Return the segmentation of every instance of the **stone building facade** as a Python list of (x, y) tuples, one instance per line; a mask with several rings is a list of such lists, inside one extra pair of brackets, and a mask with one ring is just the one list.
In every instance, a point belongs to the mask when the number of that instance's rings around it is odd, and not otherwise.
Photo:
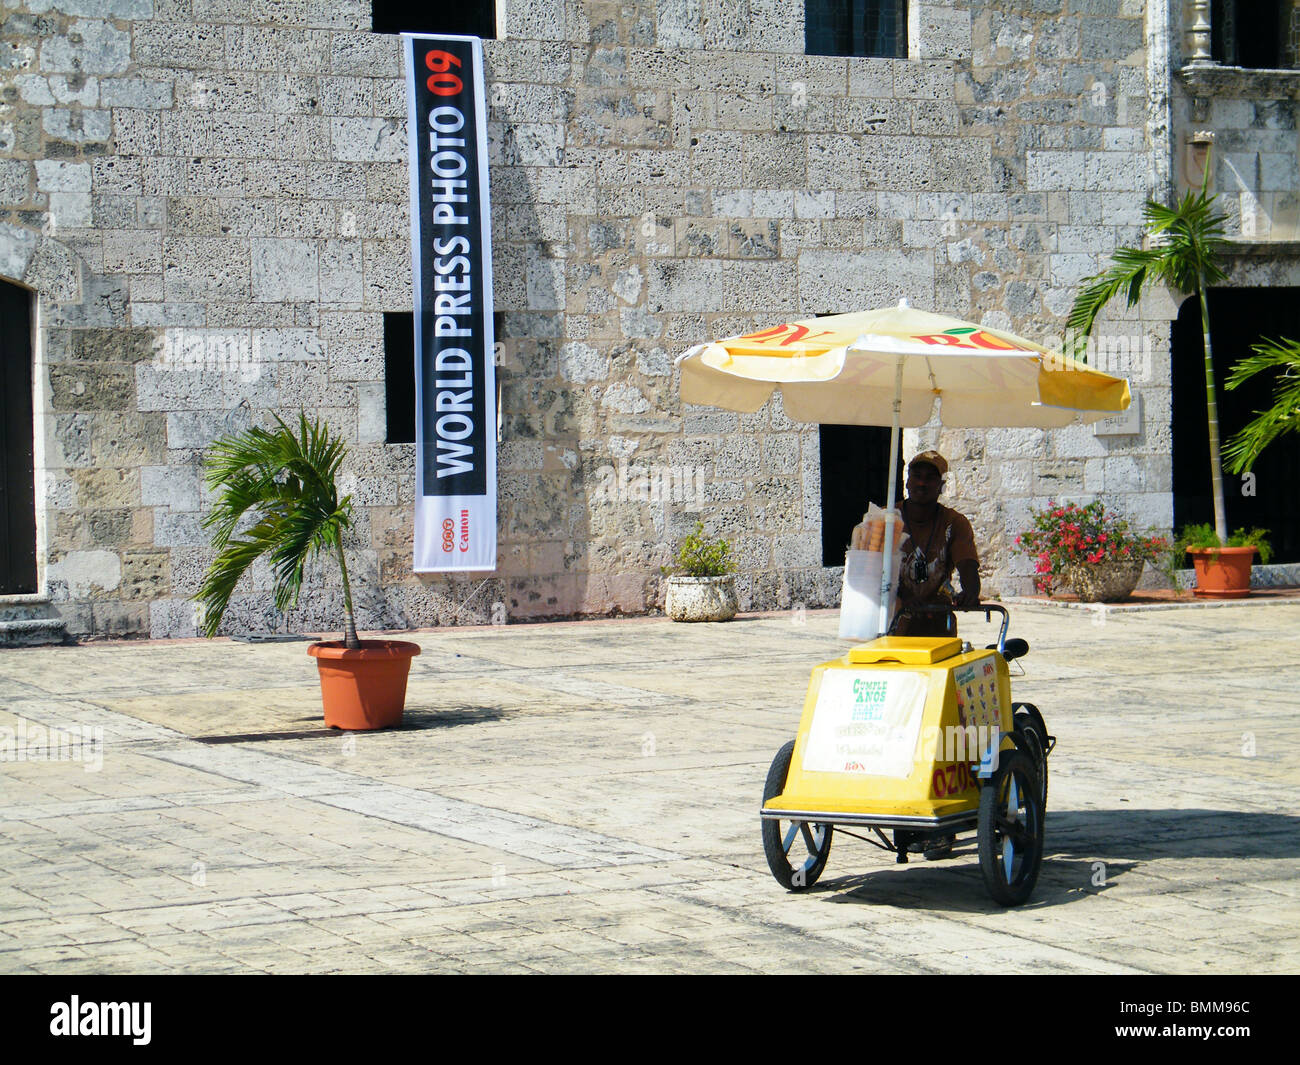
[[(301, 408), (323, 415), (352, 445), (345, 473), (357, 517), (348, 545), (363, 629), (653, 609), (670, 545), (698, 519), (736, 545), (743, 607), (835, 604), (841, 570), (822, 565), (818, 427), (791, 423), (777, 402), (749, 417), (680, 405), (672, 359), (692, 343), (822, 313), (909, 302), (1041, 339), (1059, 336), (1078, 283), (1121, 245), (1139, 241), (1143, 200), (1169, 197), (1196, 165), (1197, 131), (1219, 130), (1216, 179), (1237, 205), (1232, 224), (1248, 243), (1297, 239), (1295, 75), (1179, 74), (1195, 55), (1200, 4), (1169, 0), (979, 0), (909, 5), (907, 58), (806, 56), (802, 0), (499, 0), (496, 39), (486, 41), (500, 405), (499, 568), (492, 576), (418, 577), (410, 571), (414, 445), (388, 442), (384, 316), (412, 308), (404, 84), (399, 37), (370, 32), (371, 5), (363, 0), (7, 0), (0, 32), (0, 277), (32, 291), (37, 605), (76, 633), (193, 635), (193, 596), (208, 560), (200, 460), (216, 436)], [(1176, 300), (1164, 295), (1107, 321), (1109, 364), (1132, 377), (1140, 414), (1099, 429), (910, 432), (908, 446), (938, 444), (954, 464), (949, 499), (974, 519), (990, 591), (1025, 591), (1028, 569), (1009, 549), (1031, 506), (1053, 495), (1102, 495), (1145, 524), (1170, 528), (1169, 334)], [(285, 618), (274, 612), (264, 568), (233, 601), (225, 631), (336, 628), (341, 596), (329, 583)], [(1281, 244), (1245, 264), (1240, 277), (1291, 278), (1295, 251)]]

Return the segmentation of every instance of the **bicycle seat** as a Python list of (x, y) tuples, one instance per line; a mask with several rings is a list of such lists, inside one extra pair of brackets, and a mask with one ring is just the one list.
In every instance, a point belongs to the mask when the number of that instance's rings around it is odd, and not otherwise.
[[(1027, 641), (1021, 638), (1012, 638), (1005, 641), (1003, 656), (1008, 662), (1027, 654), (1029, 650), (1029, 645)], [(997, 644), (987, 645), (986, 649), (997, 650)]]

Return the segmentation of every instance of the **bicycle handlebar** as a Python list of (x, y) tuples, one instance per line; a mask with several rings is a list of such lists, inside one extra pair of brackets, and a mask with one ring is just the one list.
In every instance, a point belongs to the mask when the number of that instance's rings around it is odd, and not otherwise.
[(904, 614), (921, 613), (936, 613), (949, 614), (959, 612), (984, 612), (986, 621), (990, 621), (992, 612), (999, 612), (1002, 616), (997, 648), (1000, 653), (1004, 653), (1006, 637), (1009, 626), (1009, 613), (1005, 607), (995, 603), (980, 603), (973, 606), (962, 607), (951, 603), (914, 603), (900, 606), (890, 627), (891, 634), (899, 621)]

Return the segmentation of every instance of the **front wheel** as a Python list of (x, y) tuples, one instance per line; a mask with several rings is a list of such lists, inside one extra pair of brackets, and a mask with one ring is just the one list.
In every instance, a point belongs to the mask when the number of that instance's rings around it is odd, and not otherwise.
[[(763, 818), (761, 822), (764, 851), (773, 876), (786, 890), (801, 891), (813, 885), (821, 875), (828, 859), (834, 828), (829, 824)], [(772, 763), (764, 786), (763, 803), (783, 793), (795, 744), (791, 740), (779, 750)]]
[(1004, 906), (1020, 905), (1028, 899), (1035, 886), (1043, 852), (1043, 812), (1042, 789), (1033, 761), (1022, 751), (1002, 753), (999, 767), (981, 792), (978, 819), (978, 848), (981, 872), (987, 888), (995, 901)]

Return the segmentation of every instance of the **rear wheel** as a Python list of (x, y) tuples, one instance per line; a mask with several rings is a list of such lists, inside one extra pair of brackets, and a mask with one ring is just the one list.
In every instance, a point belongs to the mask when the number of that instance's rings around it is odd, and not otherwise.
[[(829, 824), (763, 818), (761, 822), (764, 851), (773, 876), (786, 890), (801, 891), (813, 885), (821, 875), (828, 859), (834, 828)], [(791, 740), (779, 750), (772, 763), (764, 785), (763, 803), (783, 793), (795, 744)]]
[(981, 871), (987, 888), (995, 901), (1004, 906), (1020, 905), (1028, 899), (1036, 883), (1043, 851), (1043, 808), (1040, 783), (1033, 762), (1024, 751), (1002, 753), (999, 767), (981, 793), (978, 820), (978, 846)]

